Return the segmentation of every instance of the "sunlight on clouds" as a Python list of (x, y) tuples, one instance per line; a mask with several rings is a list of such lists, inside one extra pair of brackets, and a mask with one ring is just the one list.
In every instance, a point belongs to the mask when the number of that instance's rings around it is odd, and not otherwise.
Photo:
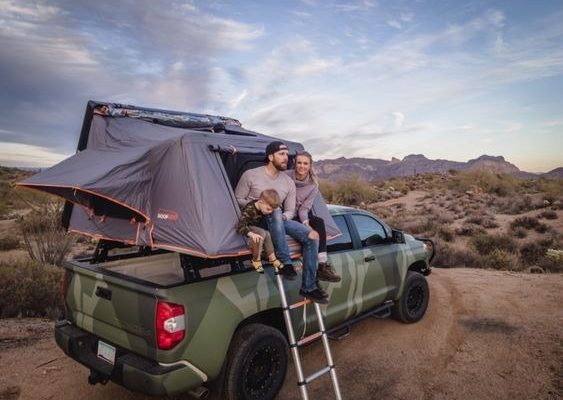
[(235, 110), (242, 101), (246, 98), (248, 94), (248, 90), (246, 89), (244, 89), (241, 93), (230, 101), (230, 108), (231, 110)]
[(18, 167), (16, 166), (39, 167), (49, 167), (61, 161), (69, 156), (69, 154), (59, 154), (55, 153), (50, 150), (41, 147), (30, 145), (15, 143), (10, 143), (0, 142), (0, 164), (5, 166)]

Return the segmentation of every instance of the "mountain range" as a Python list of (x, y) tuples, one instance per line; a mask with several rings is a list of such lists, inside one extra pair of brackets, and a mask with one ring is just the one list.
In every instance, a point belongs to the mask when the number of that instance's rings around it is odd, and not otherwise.
[(542, 177), (563, 179), (563, 166), (548, 172), (539, 174), (522, 171), (515, 165), (505, 160), (503, 156), (494, 156), (484, 155), (466, 162), (460, 162), (441, 159), (431, 160), (420, 154), (411, 154), (400, 160), (396, 158), (389, 160), (362, 158), (343, 158), (320, 160), (315, 162), (315, 170), (320, 178), (329, 179), (339, 179), (354, 176), (370, 181), (385, 179), (396, 176), (410, 176), (422, 173), (429, 173), (446, 172), (450, 170), (462, 171), (467, 170), (484, 169), (491, 172), (507, 174), (521, 178), (537, 178)]

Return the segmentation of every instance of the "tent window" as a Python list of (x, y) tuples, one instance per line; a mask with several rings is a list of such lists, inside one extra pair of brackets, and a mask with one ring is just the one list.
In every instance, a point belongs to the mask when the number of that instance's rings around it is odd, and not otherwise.
[[(238, 153), (234, 154), (223, 152), (221, 152), (220, 155), (231, 185), (234, 191), (240, 178), (245, 171), (265, 165), (265, 154)], [(294, 160), (295, 156), (290, 155), (289, 158), (288, 168), (293, 168)]]

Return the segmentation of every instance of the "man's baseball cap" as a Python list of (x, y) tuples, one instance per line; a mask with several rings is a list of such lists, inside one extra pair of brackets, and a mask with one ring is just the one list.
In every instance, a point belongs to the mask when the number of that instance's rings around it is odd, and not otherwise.
[(288, 150), (288, 147), (283, 142), (279, 141), (272, 141), (274, 142), (269, 143), (267, 147), (266, 148), (266, 156), (268, 156), (282, 150)]

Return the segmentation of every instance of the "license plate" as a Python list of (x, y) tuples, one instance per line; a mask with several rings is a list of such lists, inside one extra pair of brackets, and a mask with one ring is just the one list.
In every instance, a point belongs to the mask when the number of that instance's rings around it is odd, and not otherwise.
[(115, 364), (115, 360), (116, 348), (102, 341), (98, 342), (97, 356), (107, 362), (111, 364)]

